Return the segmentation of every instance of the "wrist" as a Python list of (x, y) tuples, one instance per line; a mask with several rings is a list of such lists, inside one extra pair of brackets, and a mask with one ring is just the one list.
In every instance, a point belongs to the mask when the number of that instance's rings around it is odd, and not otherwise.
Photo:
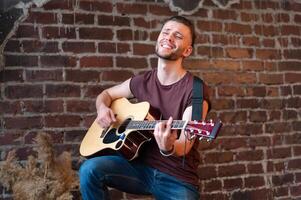
[(160, 149), (161, 156), (162, 155), (167, 157), (173, 155), (175, 151), (174, 145), (171, 146), (173, 147), (169, 150), (162, 150)]

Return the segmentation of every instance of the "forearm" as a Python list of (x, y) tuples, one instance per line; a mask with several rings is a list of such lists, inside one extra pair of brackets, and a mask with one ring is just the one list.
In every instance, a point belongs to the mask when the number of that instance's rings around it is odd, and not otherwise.
[(97, 97), (96, 102), (96, 107), (97, 111), (100, 107), (104, 106), (108, 107), (110, 106), (112, 101), (112, 97), (110, 95), (107, 91), (108, 90), (104, 90), (104, 91), (100, 93)]

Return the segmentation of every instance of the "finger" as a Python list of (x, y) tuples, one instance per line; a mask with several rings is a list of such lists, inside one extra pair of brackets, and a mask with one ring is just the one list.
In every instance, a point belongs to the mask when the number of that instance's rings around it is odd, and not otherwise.
[(116, 118), (115, 115), (111, 109), (109, 112), (112, 122), (116, 122)]
[(171, 117), (170, 116), (166, 124), (166, 131), (168, 131), (168, 133), (171, 129), (172, 122), (173, 118)]

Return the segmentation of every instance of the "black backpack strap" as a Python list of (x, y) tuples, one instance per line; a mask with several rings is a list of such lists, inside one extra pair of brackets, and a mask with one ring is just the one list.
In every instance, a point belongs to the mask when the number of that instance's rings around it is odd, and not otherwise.
[(192, 104), (192, 120), (202, 120), (203, 96), (203, 81), (199, 78), (195, 76), (194, 75), (193, 86)]

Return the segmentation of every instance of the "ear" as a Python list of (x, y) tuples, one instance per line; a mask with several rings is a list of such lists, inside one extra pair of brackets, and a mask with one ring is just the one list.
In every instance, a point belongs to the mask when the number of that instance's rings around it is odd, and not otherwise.
[(188, 46), (183, 53), (183, 57), (185, 57), (185, 58), (189, 56), (191, 55), (189, 54), (191, 54), (193, 50), (192, 46)]

